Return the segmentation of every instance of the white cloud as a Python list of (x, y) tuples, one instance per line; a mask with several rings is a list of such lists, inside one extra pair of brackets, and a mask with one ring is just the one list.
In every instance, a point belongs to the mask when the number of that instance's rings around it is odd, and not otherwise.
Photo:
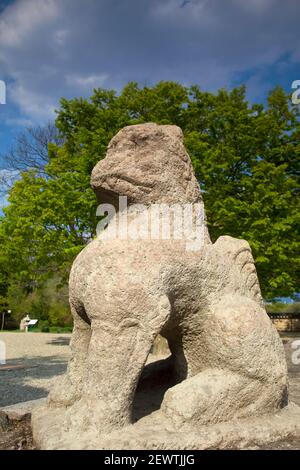
[(287, 72), (290, 63), (299, 64), (299, 0), (225, 0), (190, 0), (185, 2), (181, 0), (131, 0), (127, 2), (120, 0), (16, 0), (0, 13), (0, 69), (8, 83), (6, 110), (12, 103), (19, 108), (19, 119), (27, 119), (39, 123), (52, 117), (61, 97), (90, 96), (94, 87), (103, 86), (119, 89), (131, 80), (149, 84), (162, 80), (175, 80), (185, 84), (198, 83), (202, 88), (211, 90), (236, 83), (238, 77), (254, 70), (262, 71), (260, 78), (249, 82), (252, 87), (262, 87), (269, 67), (286, 56)]
[(4, 180), (2, 179), (4, 178), (9, 174), (10, 170), (4, 169), (0, 169), (0, 180)]
[(4, 169), (0, 169), (0, 181), (2, 181), (13, 178), (17, 177), (19, 173), (17, 170)]
[(51, 101), (51, 98), (44, 94), (40, 94), (29, 89), (19, 83), (10, 86), (9, 91), (11, 98), (20, 108), (23, 113), (27, 116), (31, 116), (34, 121), (42, 120), (43, 121), (54, 119), (55, 115), (55, 111), (56, 107), (55, 102)]
[(102, 87), (106, 81), (109, 77), (107, 74), (94, 75), (84, 76), (77, 75), (73, 74), (75, 75), (67, 75), (66, 78), (66, 83), (70, 86), (74, 86), (78, 87), (82, 89), (90, 89), (90, 90), (97, 87)]
[(57, 1), (53, 0), (19, 0), (10, 5), (5, 9), (0, 18), (0, 42), (2, 46), (16, 47), (20, 47), (27, 38), (30, 35), (34, 34), (35, 30), (55, 19), (59, 12)]
[(9, 126), (28, 127), (33, 126), (33, 122), (29, 119), (24, 118), (20, 117), (11, 117), (13, 118), (9, 118), (5, 119), (5, 124)]

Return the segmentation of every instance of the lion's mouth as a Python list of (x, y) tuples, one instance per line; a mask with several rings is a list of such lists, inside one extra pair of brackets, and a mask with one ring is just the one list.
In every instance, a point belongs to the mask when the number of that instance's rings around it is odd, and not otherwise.
[(117, 173), (111, 173), (106, 175), (102, 174), (97, 180), (97, 181), (93, 186), (98, 196), (100, 202), (109, 203), (113, 204), (115, 207), (120, 196), (126, 196), (129, 203), (139, 200), (142, 194), (149, 193), (153, 187), (154, 182), (142, 182), (139, 180), (126, 175), (121, 175)]
[(154, 183), (153, 182), (142, 182), (135, 178), (126, 175), (122, 175), (117, 173), (110, 173), (112, 174), (104, 175), (102, 176), (103, 182), (104, 182), (108, 183), (111, 187), (111, 182), (113, 186), (117, 186), (118, 182), (122, 181), (134, 186), (146, 188), (152, 188)]

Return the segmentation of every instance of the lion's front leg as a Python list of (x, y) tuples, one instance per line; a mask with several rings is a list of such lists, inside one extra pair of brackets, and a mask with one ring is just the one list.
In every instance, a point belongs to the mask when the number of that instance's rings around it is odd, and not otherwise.
[[(121, 312), (116, 310), (117, 306), (112, 304), (107, 305), (107, 314), (105, 320), (99, 318), (95, 315), (91, 323), (92, 332), (86, 364), (86, 380), (83, 387), (82, 398), (69, 409), (69, 426), (74, 427), (82, 431), (92, 429), (99, 433), (122, 427), (132, 422), (132, 407), (137, 384), (141, 373), (155, 338), (170, 316), (170, 305), (167, 296), (153, 298), (149, 304), (149, 295), (145, 295), (145, 311), (141, 310), (140, 299), (131, 292), (128, 301), (123, 303)], [(112, 319), (123, 317), (119, 324)], [(127, 318), (124, 318), (124, 313), (128, 308)], [(105, 311), (105, 305), (102, 305), (102, 310)], [(109, 315), (109, 311), (113, 311), (113, 315)]]
[(84, 380), (87, 368), (86, 367), (87, 355), (91, 337), (91, 325), (81, 317), (77, 312), (75, 307), (71, 304), (71, 309), (73, 316), (74, 325), (72, 335), (70, 346), (71, 350), (71, 358), (68, 365), (67, 373), (62, 377), (58, 378), (48, 397), (48, 403), (52, 406), (69, 406), (81, 398)]

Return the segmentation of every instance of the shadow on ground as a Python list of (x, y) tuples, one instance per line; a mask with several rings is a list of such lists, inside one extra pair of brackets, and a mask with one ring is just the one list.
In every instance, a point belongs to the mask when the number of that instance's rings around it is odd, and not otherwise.
[(65, 346), (69, 345), (71, 338), (69, 337), (57, 337), (47, 342), (47, 344), (59, 346)]
[[(21, 364), (25, 367), (21, 369), (4, 370), (0, 371), (0, 407), (8, 406), (17, 403), (36, 399), (48, 396), (48, 390), (47, 386), (43, 387), (43, 378), (48, 380), (65, 373), (67, 365), (67, 359), (64, 359), (58, 356), (53, 356), (45, 357), (35, 356), (33, 357), (22, 357), (7, 361), (7, 364)], [(30, 385), (26, 382), (35, 382), (41, 380), (41, 384), (34, 385)]]
[(160, 408), (165, 393), (168, 389), (176, 384), (176, 380), (173, 373), (171, 357), (153, 362), (145, 366), (142, 372), (137, 388), (133, 405), (133, 420), (136, 421)]

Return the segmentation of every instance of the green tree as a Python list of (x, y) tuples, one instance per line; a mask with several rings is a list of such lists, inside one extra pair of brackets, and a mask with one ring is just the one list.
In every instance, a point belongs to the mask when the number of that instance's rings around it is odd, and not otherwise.
[(126, 125), (151, 121), (163, 124), (178, 124), (183, 130), (187, 147), (203, 192), (210, 232), (213, 240), (224, 234), (247, 239), (253, 249), (264, 296), (269, 299), (277, 296), (290, 295), (297, 291), (299, 275), (299, 237), (299, 212), (298, 208), (300, 133), (298, 108), (290, 104), (289, 98), (279, 87), (270, 93), (267, 105), (248, 104), (243, 86), (230, 91), (222, 90), (215, 94), (202, 92), (197, 86), (185, 87), (175, 82), (161, 82), (154, 86), (141, 88), (135, 83), (129, 83), (118, 96), (113, 90), (96, 89), (90, 99), (62, 100), (56, 123), (59, 135), (49, 141), (47, 161), (43, 161), (43, 171), (37, 168), (28, 168), (10, 190), (8, 206), (0, 223), (0, 237), (3, 241), (0, 250), (0, 255), (6, 286), (17, 281), (28, 294), (38, 288), (50, 277), (56, 276), (57, 282), (64, 283), (73, 258), (95, 234), (96, 218), (96, 200), (89, 184), (92, 167), (104, 156), (108, 142), (119, 129)]
[[(289, 97), (279, 88), (270, 93), (266, 110), (262, 105), (249, 106), (245, 98), (245, 91), (243, 87), (234, 90), (230, 93), (222, 89), (216, 96), (204, 94), (194, 86), (190, 120), (191, 130), (186, 133), (186, 142), (203, 190), (209, 227), (213, 240), (224, 233), (248, 240), (253, 250), (264, 295), (268, 298), (293, 294), (297, 289), (299, 277), (299, 201), (297, 197), (299, 186), (299, 149), (300, 151), (298, 108), (289, 106)], [(197, 130), (192, 121), (198, 113), (204, 116)]]

